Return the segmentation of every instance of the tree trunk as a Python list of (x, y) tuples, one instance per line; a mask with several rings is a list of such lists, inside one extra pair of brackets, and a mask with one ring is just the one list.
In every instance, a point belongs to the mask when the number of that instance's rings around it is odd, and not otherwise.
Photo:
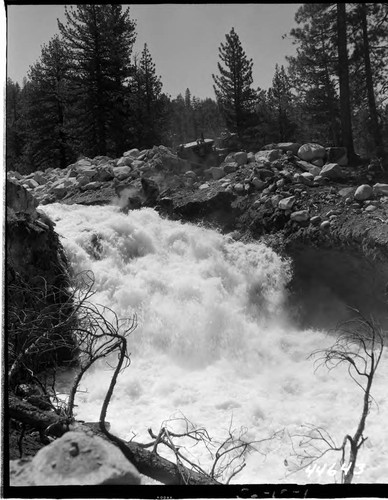
[(379, 126), (373, 83), (373, 79), (370, 58), (370, 51), (368, 35), (367, 14), (367, 7), (365, 3), (361, 3), (360, 9), (363, 38), (364, 60), (366, 82), (368, 97), (368, 102), (373, 136), (376, 148), (376, 155), (383, 158), (385, 161), (385, 157), (381, 130)]
[[(69, 425), (69, 430), (81, 431), (90, 433), (91, 431), (117, 445), (126, 457), (137, 468), (139, 472), (165, 484), (183, 484), (181, 473), (187, 479), (186, 484), (193, 485), (202, 485), (221, 484), (209, 477), (182, 466), (179, 470), (177, 465), (153, 452), (146, 450), (142, 444), (131, 441), (125, 442), (109, 433), (106, 434), (100, 431), (97, 425), (89, 425), (85, 423), (76, 422)], [(53, 412), (43, 411), (11, 394), (10, 393), (8, 400), (9, 417), (29, 425), (48, 435), (61, 436), (64, 432), (63, 427), (65, 422), (62, 417)]]
[(346, 4), (342, 3), (337, 3), (337, 31), (338, 67), (340, 94), (340, 106), (342, 133), (342, 143), (347, 149), (349, 161), (355, 158), (353, 140), (351, 118), (350, 93), (347, 45), (346, 20)]

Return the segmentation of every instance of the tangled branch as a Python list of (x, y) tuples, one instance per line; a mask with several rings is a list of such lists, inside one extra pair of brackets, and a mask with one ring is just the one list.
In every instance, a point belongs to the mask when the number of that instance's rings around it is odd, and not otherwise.
[[(363, 392), (363, 404), (356, 431), (353, 435), (346, 434), (341, 444), (337, 444), (332, 437), (325, 429), (309, 424), (300, 425), (302, 431), (290, 435), (293, 449), (293, 454), (296, 458), (298, 463), (295, 470), (288, 475), (308, 467), (320, 459), (327, 453), (332, 451), (341, 452), (340, 464), (341, 468), (341, 479), (343, 483), (351, 483), (353, 478), (359, 450), (367, 439), (364, 435), (367, 416), (369, 415), (371, 406), (374, 401), (371, 391), (376, 372), (380, 363), (384, 348), (385, 335), (380, 325), (372, 318), (365, 318), (358, 310), (354, 309), (358, 316), (342, 323), (337, 328), (338, 338), (331, 348), (313, 351), (310, 356), (316, 358), (314, 363), (316, 371), (324, 365), (329, 371), (345, 363), (350, 377)], [(296, 451), (293, 444), (294, 440), (298, 440), (298, 446)], [(347, 444), (350, 448), (347, 454)]]

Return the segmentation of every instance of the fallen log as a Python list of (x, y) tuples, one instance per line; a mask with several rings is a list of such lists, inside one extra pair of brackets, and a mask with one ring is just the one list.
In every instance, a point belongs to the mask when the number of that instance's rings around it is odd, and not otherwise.
[(198, 485), (221, 484), (207, 475), (201, 474), (182, 465), (179, 466), (154, 452), (146, 450), (143, 444), (131, 441), (126, 442), (113, 435), (108, 432), (102, 432), (96, 424), (88, 425), (87, 423), (75, 421), (68, 423), (64, 417), (56, 414), (55, 412), (43, 411), (10, 393), (8, 400), (8, 414), (10, 418), (26, 424), (40, 431), (47, 435), (58, 437), (69, 430), (76, 430), (96, 434), (108, 440), (117, 445), (129, 461), (137, 468), (139, 472), (166, 485), (181, 484)]

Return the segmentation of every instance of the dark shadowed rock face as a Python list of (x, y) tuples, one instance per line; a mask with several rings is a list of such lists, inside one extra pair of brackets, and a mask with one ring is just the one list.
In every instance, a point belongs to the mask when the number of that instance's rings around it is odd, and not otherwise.
[(7, 179), (6, 186), (6, 199), (7, 209), (11, 209), (16, 213), (25, 213), (35, 217), (36, 215), (36, 208), (39, 204), (32, 194), (28, 192), (25, 188), (16, 182)]
[[(54, 225), (47, 216), (41, 214), (35, 209), (36, 203), (32, 196), (21, 186), (10, 185), (7, 194), (6, 247), (6, 261), (7, 283), (6, 295), (7, 303), (7, 328), (8, 340), (14, 345), (15, 349), (11, 349), (9, 362), (13, 363), (13, 355), (26, 348), (29, 344), (28, 336), (44, 311), (47, 316), (47, 322), (43, 322), (39, 319), (39, 325), (43, 336), (45, 329), (50, 332), (50, 327), (62, 321), (62, 315), (72, 312), (67, 309), (73, 307), (69, 302), (67, 264), (63, 249), (58, 236), (54, 230)], [(62, 342), (65, 337), (67, 346), (59, 346), (53, 354), (54, 359), (59, 362), (71, 360), (73, 349), (73, 343), (71, 335), (68, 331), (57, 330), (55, 334)], [(39, 353), (39, 348), (35, 354), (34, 367), (38, 369), (42, 368), (47, 360), (47, 355)], [(23, 311), (23, 316), (17, 314)], [(52, 341), (57, 342), (55, 337)]]

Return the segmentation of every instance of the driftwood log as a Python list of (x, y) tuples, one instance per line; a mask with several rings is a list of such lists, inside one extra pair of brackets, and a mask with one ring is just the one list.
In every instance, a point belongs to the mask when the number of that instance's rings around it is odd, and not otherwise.
[(155, 453), (147, 450), (142, 444), (132, 441), (126, 442), (113, 435), (108, 432), (102, 432), (96, 424), (92, 425), (82, 422), (75, 421), (69, 424), (62, 416), (58, 415), (54, 412), (44, 411), (39, 409), (27, 402), (20, 399), (12, 394), (10, 394), (8, 400), (8, 414), (10, 418), (26, 424), (38, 430), (46, 435), (58, 437), (62, 435), (69, 430), (76, 430), (96, 434), (110, 441), (114, 444), (119, 447), (128, 460), (137, 468), (139, 472), (166, 485), (180, 484), (197, 485), (212, 485), (220, 483), (208, 476), (199, 473), (184, 466), (179, 466)]

